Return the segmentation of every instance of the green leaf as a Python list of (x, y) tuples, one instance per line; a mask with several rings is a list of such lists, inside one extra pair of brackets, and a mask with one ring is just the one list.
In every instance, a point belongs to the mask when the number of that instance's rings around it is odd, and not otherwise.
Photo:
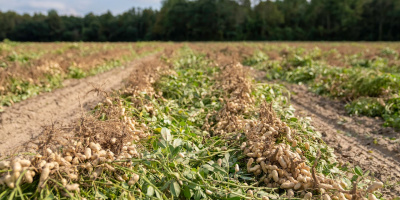
[(162, 128), (157, 128), (153, 130), (156, 132), (154, 133), (161, 133)]
[(122, 188), (128, 189), (129, 187), (129, 185), (125, 182), (124, 181), (121, 185)]
[(172, 122), (168, 119), (164, 119), (164, 123), (170, 125), (171, 123)]
[(175, 139), (173, 142), (173, 147), (175, 148), (181, 145), (182, 144), (182, 140), (178, 138), (179, 139)]
[(196, 200), (200, 200), (202, 196), (201, 194), (201, 190), (200, 192), (199, 190), (195, 192), (194, 199)]
[(168, 146), (165, 140), (161, 140), (160, 142), (159, 140), (158, 146), (159, 146), (164, 149), (165, 148)]
[(175, 148), (170, 145), (171, 152), (171, 156), (172, 158), (176, 156), (181, 150), (181, 147), (179, 146), (176, 148)]
[(364, 175), (365, 177), (369, 175), (370, 173), (370, 171), (368, 171), (364, 173)]
[(229, 164), (230, 154), (229, 153), (225, 153), (224, 158), (221, 160), (224, 162), (222, 162), (224, 166), (228, 168), (229, 171)]
[(183, 193), (186, 199), (190, 199), (192, 197), (193, 193), (191, 189), (189, 187), (185, 186), (183, 188)]
[(243, 191), (241, 189), (237, 189), (237, 190), (229, 194), (228, 199), (230, 200), (241, 199), (240, 195), (243, 195)]
[(353, 175), (353, 178), (352, 176), (351, 182), (355, 182), (357, 180), (359, 176), (357, 175)]
[(154, 191), (155, 192), (153, 187), (152, 186), (148, 186), (146, 195), (150, 197), (151, 197), (154, 195)]
[(96, 199), (107, 199), (108, 197), (101, 192), (97, 190), (96, 189), (95, 198)]
[(170, 190), (172, 194), (176, 197), (179, 197), (181, 190), (180, 186), (176, 181), (174, 182), (170, 185)]
[[(349, 185), (348, 186), (352, 185), (351, 179), (350, 181), (349, 179), (345, 177), (341, 179), (347, 184), (345, 185)], [(346, 189), (346, 188), (345, 187), (345, 189)]]
[(291, 120), (289, 121), (293, 122), (297, 122), (299, 120), (297, 118), (293, 117), (289, 119)]
[(212, 169), (216, 171), (214, 172), (220, 172), (224, 174), (228, 174), (226, 170), (218, 165), (218, 164), (215, 163), (211, 166), (215, 169)]
[(183, 176), (187, 178), (188, 179), (194, 179), (195, 177), (194, 171), (193, 173), (192, 171), (188, 169), (183, 172)]
[(162, 195), (156, 190), (155, 191), (156, 196), (158, 199), (162, 199)]
[(363, 172), (361, 168), (358, 166), (357, 165), (354, 169), (355, 173), (360, 176), (363, 176)]
[(212, 166), (208, 164), (205, 164), (201, 167), (206, 170), (207, 170), (207, 174), (209, 170), (210, 171), (213, 172), (214, 171), (214, 167), (212, 167)]
[(56, 199), (54, 195), (52, 194), (50, 194), (43, 199), (45, 200), (51, 200)]
[(253, 177), (243, 176), (245, 175), (241, 175), (238, 177), (244, 180), (253, 180)]
[(170, 183), (170, 181), (169, 181), (165, 183), (162, 188), (159, 189), (162, 191), (168, 188), (168, 187)]
[(172, 140), (172, 136), (169, 129), (164, 127), (161, 129), (161, 134), (163, 139), (166, 141), (170, 141)]

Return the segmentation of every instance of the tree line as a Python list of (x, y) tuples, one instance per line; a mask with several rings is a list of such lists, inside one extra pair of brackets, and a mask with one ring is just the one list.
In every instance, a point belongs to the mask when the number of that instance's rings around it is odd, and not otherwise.
[(161, 10), (133, 8), (119, 15), (114, 15), (110, 12), (100, 15), (88, 14), (83, 17), (75, 16), (61, 16), (54, 10), (49, 11), (46, 15), (38, 13), (32, 15), (26, 14), (19, 14), (12, 11), (0, 12), (0, 40), (7, 39), (15, 41), (146, 41), (151, 40), (174, 41), (229, 41), (252, 40), (308, 40), (339, 41), (346, 40), (357, 41), (361, 40), (370, 41), (386, 40), (391, 41), (400, 40), (400, 0), (394, 0), (260, 0), (252, 3), (248, 0), (163, 0)]

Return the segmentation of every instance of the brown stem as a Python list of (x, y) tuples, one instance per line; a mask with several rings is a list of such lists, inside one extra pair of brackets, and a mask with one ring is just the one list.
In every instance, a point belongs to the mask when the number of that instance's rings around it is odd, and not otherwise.
[(360, 177), (358, 177), (356, 181), (353, 183), (353, 187), (351, 191), (350, 191), (352, 195), (352, 200), (356, 200), (358, 199), (357, 196), (357, 186), (360, 179)]
[(321, 153), (319, 149), (317, 155), (317, 156), (312, 167), (312, 174), (314, 181), (314, 188), (319, 188), (319, 181), (316, 176), (315, 169), (320, 158)]
[[(321, 153), (319, 149), (317, 155), (317, 156), (315, 160), (311, 170), (312, 170), (312, 174), (314, 181), (314, 188), (319, 189), (319, 181), (316, 175), (315, 169), (320, 158)], [(338, 191), (343, 193), (352, 194), (352, 200), (357, 200), (357, 186), (359, 181), (359, 177), (353, 184), (353, 186), (352, 190), (347, 191), (347, 190), (338, 189)]]

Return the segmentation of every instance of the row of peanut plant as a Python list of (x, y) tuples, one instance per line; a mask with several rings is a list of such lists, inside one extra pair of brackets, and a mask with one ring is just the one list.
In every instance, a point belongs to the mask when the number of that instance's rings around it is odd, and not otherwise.
[(267, 55), (261, 51), (257, 51), (253, 56), (247, 58), (242, 62), (246, 65), (249, 65), (261, 70), (267, 71), (267, 78), (271, 80), (275, 79), (279, 79), (293, 83), (303, 84), (307, 84), (313, 92), (319, 94), (341, 99), (348, 102), (345, 108), (349, 114), (362, 115), (373, 117), (379, 116), (385, 120), (385, 126), (400, 128), (400, 74), (399, 55), (395, 50), (387, 48), (381, 50), (379, 54), (372, 58), (368, 59), (363, 57), (362, 54), (349, 55), (344, 58), (351, 66), (332, 66), (324, 60), (326, 54), (333, 56), (332, 52), (324, 52), (317, 48), (308, 51), (300, 48), (289, 49), (290, 53), (280, 61), (274, 60), (270, 60)]
[[(79, 171), (88, 173), (67, 180), (41, 179), (42, 175), (37, 174), (30, 183), (25, 183), (22, 176), (7, 186), (1, 186), (0, 200), (17, 198), (24, 199), (34, 198), (45, 199), (81, 198), (94, 199), (123, 199), (128, 198), (151, 199), (256, 199), (309, 198), (313, 195), (324, 199), (336, 196), (347, 198), (335, 187), (323, 189), (328, 184), (322, 184), (316, 188), (312, 187), (293, 190), (294, 185), (284, 188), (285, 182), (278, 182), (285, 179), (276, 165), (273, 171), (278, 170), (281, 177), (267, 178), (277, 182), (269, 185), (265, 181), (267, 175), (253, 174), (249, 168), (249, 156), (242, 151), (248, 139), (241, 129), (224, 130), (224, 134), (219, 134), (204, 128), (204, 124), (217, 123), (216, 113), (226, 108), (229, 95), (223, 88), (217, 86), (222, 69), (203, 55), (196, 54), (187, 48), (182, 48), (176, 57), (163, 59), (174, 69), (165, 73), (153, 84), (150, 90), (139, 91), (138, 95), (119, 93), (114, 94), (119, 102), (109, 101), (96, 107), (93, 112), (103, 112), (105, 107), (116, 105), (121, 108), (121, 120), (134, 119), (133, 123), (141, 126), (136, 130), (145, 130), (144, 137), (128, 142), (131, 147), (116, 143), (119, 138), (111, 138), (109, 144), (113, 149), (117, 147), (135, 156), (124, 157), (109, 162), (97, 156), (96, 162), (102, 162), (100, 169)], [(258, 121), (260, 116), (259, 109), (266, 104), (271, 105), (277, 117), (292, 130), (293, 141), (298, 141), (290, 147), (288, 138), (280, 137), (272, 145), (282, 145), (295, 152), (304, 152), (302, 157), (306, 170), (315, 164), (315, 170), (319, 178), (336, 180), (341, 183), (340, 190), (350, 191), (354, 182), (358, 183), (357, 188), (364, 189), (371, 183), (368, 175), (359, 168), (350, 169), (336, 160), (332, 150), (321, 139), (321, 135), (313, 129), (308, 120), (294, 117), (294, 109), (290, 104), (287, 90), (281, 86), (257, 83), (251, 83), (251, 92), (247, 98), (256, 100), (248, 103), (254, 105), (242, 117), (247, 120)], [(112, 119), (105, 111), (98, 120), (105, 121)], [(15, 169), (1, 169), (1, 173), (8, 177), (7, 173), (15, 173)], [(89, 143), (91, 150), (100, 149), (95, 143)], [(105, 149), (104, 154), (113, 157), (111, 153), (109, 149)], [(243, 81), (252, 81), (247, 76)], [(77, 166), (81, 166), (80, 161), (76, 160)], [(100, 163), (92, 164), (99, 167)], [(374, 194), (380, 196), (379, 191)], [(121, 163), (129, 163), (129, 166)], [(75, 158), (70, 157), (74, 162)]]

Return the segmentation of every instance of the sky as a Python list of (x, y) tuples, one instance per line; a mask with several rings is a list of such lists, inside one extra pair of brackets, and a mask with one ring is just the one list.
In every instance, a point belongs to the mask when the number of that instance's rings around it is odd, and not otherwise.
[(134, 7), (160, 9), (162, 0), (0, 0), (0, 9), (2, 12), (11, 10), (21, 14), (24, 13), (32, 14), (36, 12), (37, 13), (42, 13), (46, 14), (49, 10), (53, 9), (57, 11), (60, 15), (68, 15), (83, 16), (91, 11), (95, 14), (102, 14), (110, 10), (114, 15), (122, 13)]

